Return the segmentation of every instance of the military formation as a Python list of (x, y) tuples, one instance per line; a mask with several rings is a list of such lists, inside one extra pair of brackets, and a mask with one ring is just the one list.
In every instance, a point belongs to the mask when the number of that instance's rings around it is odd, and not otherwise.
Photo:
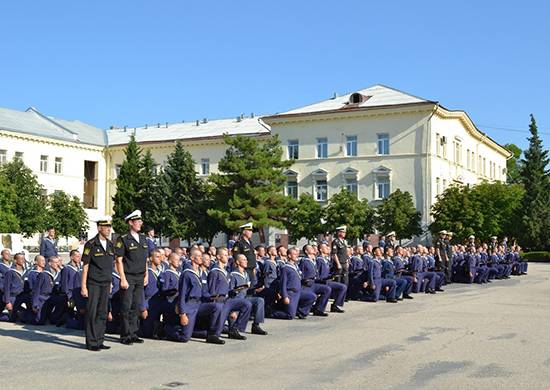
[(527, 273), (527, 263), (520, 257), (521, 247), (493, 237), (489, 243), (481, 243), (472, 235), (464, 245), (453, 244), (452, 232), (441, 231), (432, 247), (398, 245), (394, 231), (382, 237), (375, 248), (367, 239), (359, 246), (348, 246), (345, 226), (338, 227), (333, 238), (325, 239), (315, 245), (306, 245), (301, 248), (281, 246), (252, 246), (253, 223), (242, 224), (239, 240), (229, 240), (227, 247), (215, 248), (198, 244), (188, 248), (160, 248), (155, 244), (153, 228), (142, 229), (141, 211), (137, 210), (126, 217), (128, 232), (111, 241), (111, 220), (108, 216), (97, 221), (98, 234), (84, 245), (82, 252), (72, 249), (69, 262), (63, 265), (58, 254), (54, 227), (49, 228), (32, 266), (28, 265), (22, 252), (12, 256), (7, 248), (0, 253), (0, 320), (38, 325), (49, 323), (85, 331), (87, 350), (99, 351), (111, 348), (104, 342), (106, 333), (120, 335), (120, 343), (126, 345), (141, 344), (146, 339), (164, 339), (184, 343), (193, 338), (201, 338), (212, 344), (225, 344), (224, 338), (246, 340), (244, 333), (266, 336), (265, 319), (305, 319), (310, 315), (325, 317), (331, 313), (342, 314), (348, 300), (395, 303), (413, 299), (416, 293), (435, 294), (451, 283), (489, 283), (494, 280)]

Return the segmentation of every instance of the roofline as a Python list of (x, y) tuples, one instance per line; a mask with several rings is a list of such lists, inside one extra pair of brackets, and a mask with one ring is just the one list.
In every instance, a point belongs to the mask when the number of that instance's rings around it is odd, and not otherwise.
[(38, 135), (34, 133), (21, 130), (4, 127), (0, 127), (0, 132), (14, 133), (13, 137), (24, 137), (29, 138), (37, 142), (55, 142), (69, 146), (73, 147), (86, 149), (87, 148), (96, 148), (97, 150), (101, 150), (105, 148), (105, 145), (101, 144), (96, 144), (80, 141), (68, 140), (64, 138), (54, 136), (50, 136)]
[(463, 110), (450, 110), (438, 104), (435, 114), (443, 118), (450, 119), (459, 119), (465, 126), (472, 136), (476, 137), (482, 144), (486, 139), (489, 146), (491, 146), (502, 154), (508, 159), (513, 154), (497, 142), (484, 132), (479, 129), (472, 120), (467, 113)]
[(382, 105), (366, 107), (361, 107), (343, 108), (319, 111), (305, 112), (301, 113), (283, 114), (278, 114), (267, 116), (262, 117), (262, 120), (267, 121), (271, 120), (292, 118), (309, 116), (313, 116), (330, 114), (339, 113), (360, 112), (376, 110), (381, 109), (392, 109), (406, 107), (428, 105), (436, 105), (440, 104), (436, 101), (431, 101), (427, 100), (422, 102), (416, 102), (397, 104)]

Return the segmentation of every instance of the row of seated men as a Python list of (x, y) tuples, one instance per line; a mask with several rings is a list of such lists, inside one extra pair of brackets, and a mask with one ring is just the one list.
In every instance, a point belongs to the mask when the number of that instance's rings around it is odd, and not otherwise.
[[(174, 251), (167, 248), (154, 250), (150, 257), (148, 281), (140, 306), (140, 333), (142, 337), (161, 338), (186, 342), (192, 337), (205, 337), (208, 332), (219, 334), (225, 330), (230, 338), (245, 339), (243, 335), (251, 319), (250, 333), (264, 335), (268, 333), (260, 327), (266, 316), (278, 319), (305, 319), (308, 315), (327, 316), (329, 312), (342, 313), (345, 302), (350, 299), (373, 302), (383, 299), (391, 303), (413, 298), (410, 294), (422, 292), (434, 294), (445, 284), (445, 274), (437, 269), (433, 249), (421, 246), (405, 248), (399, 247), (374, 248), (369, 245), (348, 248), (349, 260), (348, 284), (342, 283), (343, 277), (333, 266), (328, 245), (324, 243), (317, 246), (307, 245), (302, 248), (302, 257), (298, 249), (281, 247), (256, 248), (258, 262), (256, 273), (258, 283), (252, 287), (247, 270), (247, 258), (241, 254), (231, 259), (226, 248), (211, 248), (207, 251), (197, 245), (187, 253), (180, 248)], [(80, 295), (81, 279), (80, 253), (75, 250), (70, 252), (70, 262), (63, 266), (58, 256), (52, 256), (47, 263), (43, 256), (36, 256), (34, 267), (26, 269), (24, 255), (16, 253), (12, 263), (4, 250), (0, 266), (1, 320), (22, 322), (39, 325), (48, 322), (60, 326), (64, 324), (69, 328), (83, 329), (87, 300)], [(453, 282), (480, 283), (526, 273), (528, 264), (520, 259), (518, 246), (506, 254), (502, 247), (492, 249), (490, 254), (483, 246), (466, 248), (457, 245), (453, 255)], [(119, 277), (114, 266), (106, 330), (111, 333), (118, 333), (120, 319)], [(179, 312), (192, 313), (182, 320)]]

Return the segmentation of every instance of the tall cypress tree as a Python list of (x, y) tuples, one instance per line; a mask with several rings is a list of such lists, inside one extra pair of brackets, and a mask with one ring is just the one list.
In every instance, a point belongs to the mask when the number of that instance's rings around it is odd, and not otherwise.
[(117, 188), (116, 193), (112, 198), (114, 203), (113, 209), (114, 213), (113, 218), (113, 227), (117, 233), (122, 234), (127, 231), (127, 225), (124, 220), (127, 215), (138, 207), (140, 199), (140, 190), (142, 187), (140, 171), (142, 167), (141, 156), (141, 151), (137, 144), (133, 135), (132, 135), (128, 144), (125, 150), (125, 159), (121, 166), (119, 175), (116, 180), (116, 184)]
[(520, 238), (523, 245), (531, 249), (541, 249), (548, 246), (550, 233), (548, 219), (549, 215), (548, 174), (546, 168), (549, 161), (548, 156), (548, 151), (543, 150), (542, 141), (539, 136), (535, 118), (531, 114), (531, 122), (529, 128), (531, 135), (528, 139), (530, 143), (528, 149), (524, 151), (524, 158), (522, 162), (520, 173), (521, 181), (525, 189), (522, 206), (523, 214), (521, 218), (521, 222), (522, 226)]
[(161, 235), (166, 232), (166, 225), (169, 212), (167, 196), (168, 196), (168, 188), (165, 177), (163, 173), (155, 171), (155, 162), (151, 154), (150, 150), (147, 150), (143, 156), (141, 163), (141, 186), (139, 199), (137, 207), (142, 211), (143, 219), (145, 224), (154, 228), (156, 233)]

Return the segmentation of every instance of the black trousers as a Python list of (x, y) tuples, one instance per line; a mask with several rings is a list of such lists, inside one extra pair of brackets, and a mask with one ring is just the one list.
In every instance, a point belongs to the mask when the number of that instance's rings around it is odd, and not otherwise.
[(106, 327), (108, 310), (110, 283), (101, 285), (95, 284), (88, 282), (87, 286), (88, 292), (85, 333), (86, 335), (86, 344), (88, 347), (95, 346), (99, 346), (103, 344)]
[(137, 333), (139, 329), (139, 307), (143, 295), (144, 283), (144, 275), (128, 275), (126, 276), (129, 286), (129, 288), (125, 290), (121, 289), (121, 339), (129, 339), (137, 337)]

